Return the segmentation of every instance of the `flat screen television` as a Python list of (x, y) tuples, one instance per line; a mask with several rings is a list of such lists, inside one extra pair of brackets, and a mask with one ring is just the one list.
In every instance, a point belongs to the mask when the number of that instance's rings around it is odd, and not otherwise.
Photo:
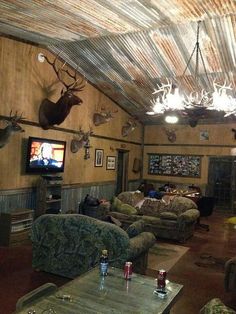
[(66, 142), (57, 140), (41, 138), (33, 137), (29, 137), (28, 141), (28, 145), (26, 163), (26, 173), (41, 173), (43, 174), (64, 172), (65, 157), (66, 147)]

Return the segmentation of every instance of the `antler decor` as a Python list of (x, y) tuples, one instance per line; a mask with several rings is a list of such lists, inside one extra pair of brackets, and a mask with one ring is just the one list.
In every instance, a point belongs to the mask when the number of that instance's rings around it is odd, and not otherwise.
[(0, 148), (4, 147), (9, 141), (11, 134), (15, 133), (16, 132), (24, 132), (24, 131), (20, 125), (17, 123), (21, 120), (26, 119), (22, 117), (23, 113), (22, 112), (20, 116), (17, 115), (17, 110), (14, 116), (12, 116), (12, 110), (11, 110), (9, 118), (6, 121), (7, 125), (4, 129), (0, 129)]
[[(52, 126), (56, 124), (57, 125), (61, 124), (66, 118), (70, 112), (72, 106), (76, 105), (80, 105), (83, 101), (77, 96), (73, 93), (83, 90), (86, 84), (83, 78), (78, 78), (75, 69), (73, 74), (67, 69), (65, 69), (66, 61), (58, 70), (56, 64), (59, 54), (52, 63), (47, 56), (44, 56), (45, 59), (52, 67), (57, 76), (58, 79), (64, 86), (66, 88), (61, 90), (61, 96), (57, 102), (53, 102), (48, 99), (44, 99), (40, 106), (39, 111), (39, 123), (43, 129), (48, 129)], [(61, 78), (61, 73), (66, 73), (66, 76), (72, 79), (72, 83), (68, 84)]]

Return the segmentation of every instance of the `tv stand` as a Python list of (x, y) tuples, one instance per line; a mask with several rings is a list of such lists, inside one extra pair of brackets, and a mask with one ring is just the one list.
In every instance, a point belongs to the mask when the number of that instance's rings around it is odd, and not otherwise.
[(44, 214), (57, 214), (61, 212), (62, 194), (62, 176), (58, 175), (53, 175), (49, 174), (51, 175), (43, 175), (39, 178), (37, 186), (37, 199), (36, 204), (37, 202), (35, 214), (36, 217), (40, 216)]

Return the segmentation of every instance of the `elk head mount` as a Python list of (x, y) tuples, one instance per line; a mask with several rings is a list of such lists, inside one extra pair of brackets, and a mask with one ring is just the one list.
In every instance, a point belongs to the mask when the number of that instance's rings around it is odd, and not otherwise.
[(105, 107), (101, 107), (100, 111), (96, 110), (97, 112), (94, 113), (93, 118), (93, 122), (95, 126), (99, 126), (100, 125), (109, 122), (113, 117), (114, 119), (113, 113), (117, 113), (119, 111), (117, 110), (116, 110), (112, 112), (111, 110), (107, 110)]
[[(57, 102), (53, 102), (48, 99), (44, 99), (41, 104), (39, 110), (39, 122), (40, 126), (44, 129), (48, 129), (52, 126), (56, 124), (56, 125), (60, 125), (66, 118), (70, 112), (73, 105), (79, 105), (84, 101), (74, 94), (75, 92), (82, 91), (86, 84), (83, 78), (77, 78), (76, 73), (76, 69), (73, 74), (67, 69), (66, 71), (64, 68), (66, 64), (65, 62), (61, 67), (57, 69), (56, 62), (58, 58), (58, 54), (52, 63), (45, 55), (44, 58), (53, 68), (56, 74), (59, 81), (64, 85), (65, 89), (61, 89), (61, 96)], [(72, 78), (72, 83), (66, 85), (65, 81), (64, 81), (61, 76), (64, 72), (71, 81)]]
[(14, 116), (12, 116), (12, 112), (11, 110), (9, 118), (6, 121), (7, 125), (4, 129), (0, 129), (0, 148), (4, 147), (9, 141), (11, 134), (18, 132), (24, 132), (24, 131), (20, 125), (18, 124), (19, 120), (25, 119), (22, 117), (22, 113), (19, 117), (17, 114), (17, 110)]
[(128, 119), (128, 120), (124, 126), (122, 128), (121, 133), (123, 137), (125, 137), (129, 135), (137, 126), (137, 124), (134, 119)]
[(84, 132), (80, 126), (78, 137), (74, 138), (71, 142), (71, 144), (70, 148), (72, 153), (74, 153), (78, 152), (78, 150), (84, 147), (85, 148), (85, 152), (84, 159), (89, 159), (90, 157), (89, 148), (91, 147), (90, 144), (89, 138), (93, 132), (91, 127), (88, 132)]

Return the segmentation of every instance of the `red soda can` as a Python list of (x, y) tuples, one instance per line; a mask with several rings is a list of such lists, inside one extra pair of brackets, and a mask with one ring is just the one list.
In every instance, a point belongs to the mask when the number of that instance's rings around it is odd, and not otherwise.
[(167, 273), (165, 270), (161, 269), (162, 270), (158, 270), (157, 283), (157, 289), (165, 290), (166, 283), (166, 279)]
[(126, 262), (124, 268), (124, 277), (126, 280), (130, 280), (132, 276), (132, 262)]

